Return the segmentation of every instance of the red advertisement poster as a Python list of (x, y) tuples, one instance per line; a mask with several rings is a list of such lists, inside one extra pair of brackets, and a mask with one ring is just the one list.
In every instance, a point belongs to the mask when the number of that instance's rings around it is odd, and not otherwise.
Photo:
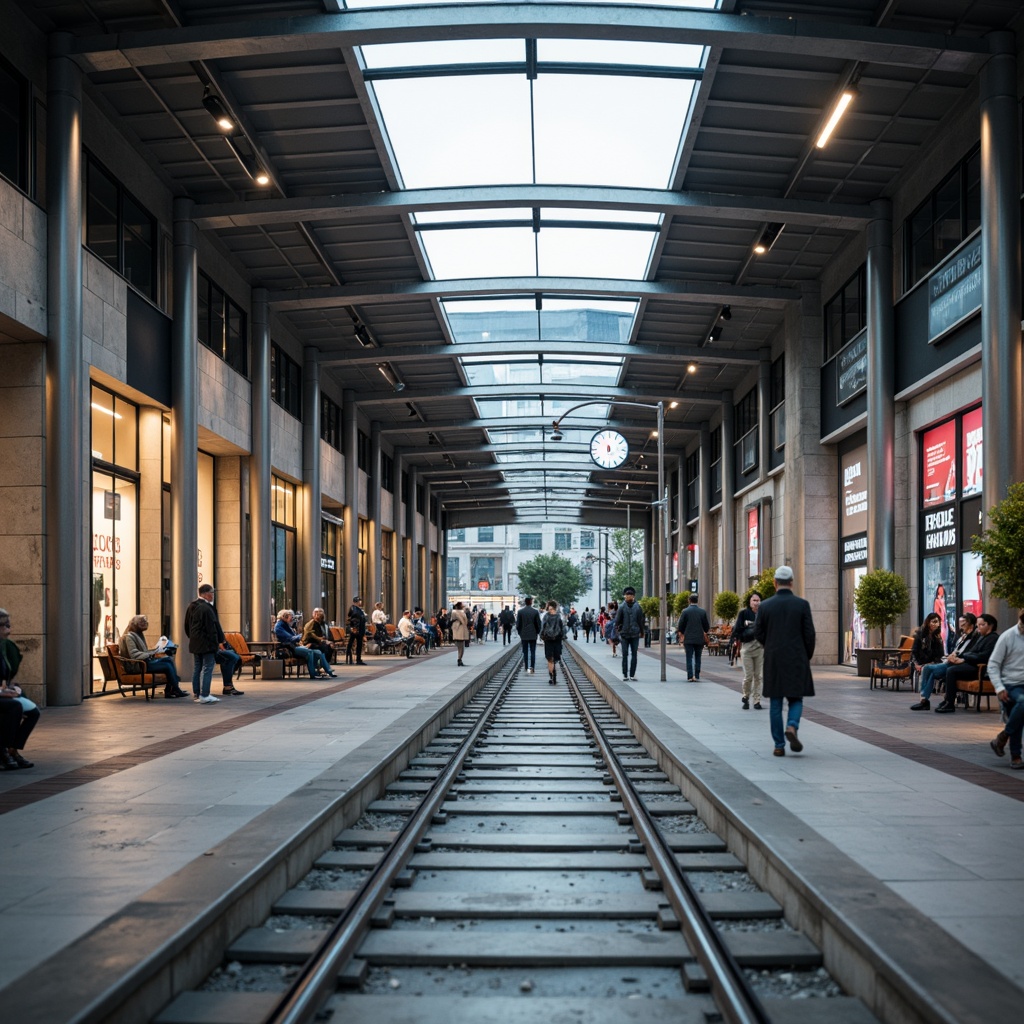
[(759, 519), (758, 510), (756, 507), (748, 510), (747, 536), (748, 540), (748, 576), (753, 577), (758, 575), (760, 571), (759, 556)]
[(951, 420), (923, 433), (922, 451), (923, 503), (924, 508), (954, 500), (956, 493), (955, 420)]
[(961, 464), (963, 468), (962, 495), (965, 497), (982, 493), (983, 463), (983, 446), (982, 409), (980, 407), (963, 415), (962, 422), (963, 451)]

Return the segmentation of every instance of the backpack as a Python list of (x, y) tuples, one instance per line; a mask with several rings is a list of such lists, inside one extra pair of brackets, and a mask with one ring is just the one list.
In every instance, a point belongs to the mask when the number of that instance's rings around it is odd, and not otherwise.
[(561, 639), (564, 634), (563, 624), (560, 616), (557, 614), (548, 613), (545, 617), (541, 627), (541, 637), (546, 640), (554, 640)]

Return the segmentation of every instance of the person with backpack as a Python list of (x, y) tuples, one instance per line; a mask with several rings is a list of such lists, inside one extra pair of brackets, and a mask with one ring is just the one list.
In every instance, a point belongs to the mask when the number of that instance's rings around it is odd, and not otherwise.
[(579, 619), (577, 611), (574, 607), (570, 607), (570, 611), (568, 616), (566, 625), (572, 632), (574, 641), (578, 641), (578, 635)]
[(518, 613), (516, 619), (516, 628), (523, 650), (525, 674), (535, 674), (536, 643), (541, 627), (541, 617), (537, 609), (532, 606), (533, 597), (525, 597), (523, 606)]
[(591, 635), (594, 630), (596, 625), (593, 613), (587, 606), (585, 609), (581, 618), (581, 623), (585, 636), (585, 642), (591, 643)]
[(549, 671), (549, 684), (557, 685), (556, 667), (562, 656), (562, 643), (566, 632), (564, 623), (558, 611), (558, 603), (551, 599), (547, 604), (545, 614), (542, 619), (540, 635), (544, 642), (545, 654)]
[(515, 616), (508, 605), (505, 605), (499, 616), (503, 640), (503, 646), (508, 645), (511, 641), (511, 636), (513, 628), (515, 624)]

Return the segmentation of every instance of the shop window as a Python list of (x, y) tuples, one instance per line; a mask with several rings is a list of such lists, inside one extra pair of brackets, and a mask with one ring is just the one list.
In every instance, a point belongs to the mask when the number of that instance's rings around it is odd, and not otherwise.
[(217, 285), (201, 271), (198, 278), (197, 300), (198, 312), (198, 339), (243, 376), (248, 377), (249, 367), (249, 349), (246, 317), (244, 311)]
[(302, 387), (302, 370), (298, 363), (294, 360), (276, 343), (271, 343), (271, 357), (270, 378), (271, 398), (287, 412), (297, 419), (301, 420)]
[(215, 461), (213, 456), (200, 451), (197, 455), (197, 583), (215, 583), (215, 534), (214, 511), (216, 506), (215, 487)]
[(272, 611), (274, 616), (281, 610), (288, 608), (295, 610), (296, 586), (296, 489), (295, 485), (274, 474), (271, 483), (272, 490), (271, 505), (271, 589)]
[(824, 306), (824, 361), (831, 359), (867, 325), (865, 269), (862, 265), (856, 272)]
[(91, 440), (92, 458), (96, 461), (132, 471), (138, 470), (138, 442), (137, 409), (135, 405), (97, 386), (91, 386)]
[(478, 529), (478, 536), (477, 538), (479, 543), (494, 543), (494, 527), (482, 527)]
[(909, 289), (952, 253), (967, 237), (981, 226), (980, 151), (976, 148), (947, 176), (931, 194), (907, 219), (904, 226), (905, 252), (905, 285)]
[(589, 530), (580, 530), (580, 548), (586, 550), (593, 550), (596, 545), (596, 540), (595, 531)]
[(770, 438), (773, 450), (778, 451), (784, 447), (786, 439), (785, 394), (785, 357), (783, 353), (771, 364), (769, 396)]
[(572, 536), (571, 532), (556, 531), (554, 537), (555, 550), (561, 551), (566, 550), (570, 550), (572, 546)]
[(156, 228), (154, 218), (90, 155), (86, 153), (85, 244), (94, 254), (123, 276), (140, 292), (151, 299), (155, 299), (156, 265)]
[(542, 550), (542, 533), (520, 533), (519, 538), (519, 550)]
[(27, 192), (30, 178), (29, 156), (31, 152), (30, 111), (30, 98), (31, 92), (29, 82), (0, 57), (0, 174), (20, 189)]
[(321, 518), (321, 590), (320, 605), (324, 610), (328, 622), (336, 622), (339, 615), (337, 578), (339, 524), (332, 519)]
[[(359, 589), (359, 594), (364, 596), (371, 592), (369, 569), (370, 528), (370, 521), (362, 517), (358, 522), (357, 585)], [(346, 595), (346, 601), (354, 595)]]
[(341, 408), (331, 399), (325, 395), (321, 395), (320, 435), (322, 440), (338, 451), (342, 451), (341, 422)]

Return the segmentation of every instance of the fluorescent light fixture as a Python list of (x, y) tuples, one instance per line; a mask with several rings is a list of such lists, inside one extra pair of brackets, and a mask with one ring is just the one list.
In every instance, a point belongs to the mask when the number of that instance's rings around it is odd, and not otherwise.
[(721, 310), (718, 318), (724, 321), (728, 321), (732, 319), (731, 306), (729, 305), (724, 305)]
[(354, 339), (364, 348), (374, 347), (374, 341), (367, 327), (360, 322), (356, 322), (353, 327)]
[(771, 249), (783, 231), (784, 224), (776, 223), (769, 223), (765, 228), (753, 249), (754, 253), (758, 255), (764, 255)]
[(220, 98), (207, 87), (202, 100), (203, 106), (214, 119), (219, 129), (224, 132), (229, 133), (235, 131), (237, 126)]
[(378, 363), (377, 368), (386, 381), (393, 387), (396, 392), (402, 392), (406, 387), (405, 383), (398, 379), (393, 370), (387, 363)]
[(816, 147), (820, 149), (825, 147), (843, 115), (857, 94), (857, 90), (851, 86), (844, 90), (836, 101), (826, 123), (817, 140)]
[(708, 339), (711, 342), (717, 341), (722, 337), (723, 329), (721, 326), (716, 324), (709, 332)]

